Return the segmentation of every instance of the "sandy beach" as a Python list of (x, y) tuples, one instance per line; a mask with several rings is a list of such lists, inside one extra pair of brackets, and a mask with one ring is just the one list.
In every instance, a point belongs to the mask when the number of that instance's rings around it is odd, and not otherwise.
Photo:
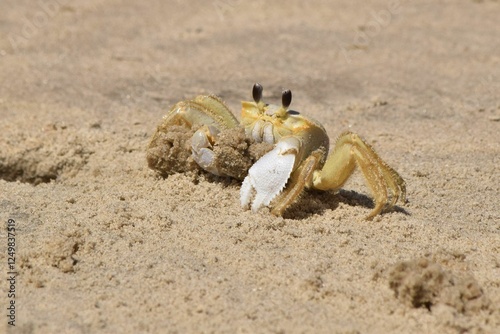
[[(0, 209), (1, 333), (499, 333), (500, 319), (500, 3), (496, 0), (433, 1), (385, 0), (363, 1), (221, 1), (43, 0), (3, 0), (0, 7)], [(282, 89), (293, 91), (292, 108), (321, 122), (329, 135), (331, 146), (342, 132), (353, 131), (363, 137), (406, 180), (408, 201), (370, 221), (364, 220), (375, 204), (359, 170), (338, 193), (309, 190), (279, 218), (265, 208), (256, 213), (240, 208), (240, 181), (196, 171), (162, 177), (147, 167), (146, 146), (166, 112), (177, 102), (203, 94), (218, 94), (239, 119), (242, 100), (250, 100), (253, 83), (263, 84), (265, 102), (280, 104)]]

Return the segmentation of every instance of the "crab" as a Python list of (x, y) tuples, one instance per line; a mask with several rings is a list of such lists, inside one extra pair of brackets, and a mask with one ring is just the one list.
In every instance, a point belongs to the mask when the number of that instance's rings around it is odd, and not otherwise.
[[(272, 214), (281, 216), (290, 205), (295, 202), (305, 188), (338, 191), (358, 167), (370, 187), (374, 200), (374, 208), (365, 219), (370, 220), (387, 208), (393, 207), (397, 201), (406, 202), (406, 190), (405, 181), (396, 171), (383, 161), (370, 145), (353, 132), (344, 132), (337, 139), (329, 155), (330, 140), (324, 127), (317, 121), (289, 108), (292, 100), (291, 90), (283, 90), (281, 105), (266, 104), (262, 100), (263, 87), (256, 82), (252, 91), (253, 101), (242, 101), (241, 124), (221, 99), (215, 95), (199, 96), (192, 100), (177, 102), (165, 117), (150, 141), (147, 152), (149, 167), (165, 174), (188, 170), (193, 165), (215, 175), (236, 177), (243, 180), (240, 192), (241, 207), (257, 212), (263, 207), (269, 207)], [(233, 145), (232, 150), (233, 154), (220, 154), (217, 145), (226, 131), (238, 131), (240, 128), (243, 138), (243, 145)], [(268, 145), (262, 156), (248, 158), (249, 146), (260, 144)], [(242, 157), (247, 159), (246, 164), (232, 163), (238, 159), (232, 157)], [(180, 150), (173, 150), (176, 142)], [(233, 168), (222, 168), (222, 166), (233, 166)]]

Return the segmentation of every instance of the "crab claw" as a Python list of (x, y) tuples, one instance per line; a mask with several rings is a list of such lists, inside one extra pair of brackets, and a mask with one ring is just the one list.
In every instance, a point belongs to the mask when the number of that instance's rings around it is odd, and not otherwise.
[(271, 201), (283, 190), (293, 170), (300, 143), (298, 139), (293, 137), (287, 137), (279, 141), (274, 148), (274, 149), (267, 153), (261, 158), (249, 169), (248, 174), (244, 180), (240, 192), (241, 206), (247, 208), (253, 198), (251, 209), (255, 212), (264, 206), (268, 206)]
[(219, 130), (212, 126), (204, 126), (196, 131), (193, 136), (191, 140), (191, 144), (192, 156), (196, 163), (205, 170), (213, 174), (218, 175), (222, 175), (215, 164), (215, 156), (213, 150), (213, 143), (219, 132)]

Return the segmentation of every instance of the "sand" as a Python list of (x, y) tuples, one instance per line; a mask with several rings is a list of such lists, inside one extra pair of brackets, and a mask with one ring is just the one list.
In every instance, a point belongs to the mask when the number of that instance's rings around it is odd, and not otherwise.
[[(2, 222), (0, 266), (2, 274), (0, 332), (27, 333), (181, 333), (198, 332), (241, 333), (493, 333), (500, 328), (500, 36), (499, 1), (273, 1), (148, 1), (116, 0), (62, 1), (2, 0), (0, 7), (0, 218)], [(364, 220), (374, 203), (359, 171), (339, 193), (309, 191), (281, 217), (272, 216), (267, 208), (255, 214), (241, 209), (239, 202), (240, 181), (197, 172), (179, 173), (163, 178), (147, 167), (146, 146), (163, 116), (176, 102), (204, 94), (219, 94), (239, 118), (240, 100), (249, 100), (254, 82), (263, 84), (265, 102), (279, 103), (283, 87), (293, 90), (292, 108), (321, 121), (332, 141), (346, 129), (360, 134), (407, 182), (408, 202), (368, 222)], [(15, 228), (15, 298), (8, 296), (8, 219)], [(15, 327), (8, 325), (9, 304), (15, 300)]]

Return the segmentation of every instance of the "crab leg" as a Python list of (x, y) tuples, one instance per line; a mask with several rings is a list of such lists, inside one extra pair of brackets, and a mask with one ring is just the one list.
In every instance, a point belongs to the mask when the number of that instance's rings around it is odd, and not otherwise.
[(211, 125), (220, 128), (231, 128), (239, 125), (239, 123), (222, 100), (218, 97), (214, 95), (205, 96), (201, 95), (190, 101), (183, 101), (176, 104), (165, 117), (162, 123), (163, 126), (174, 124), (184, 123), (190, 127), (197, 124), (202, 125)]
[[(213, 144), (219, 131), (236, 127), (240, 124), (222, 100), (218, 97), (213, 95), (205, 96), (201, 95), (192, 100), (179, 102), (173, 106), (157, 128), (148, 145), (146, 157), (150, 168), (158, 171), (164, 175), (168, 175), (176, 172), (190, 170), (190, 163), (187, 159), (190, 153), (197, 164), (202, 168), (219, 176), (221, 174), (215, 165), (214, 160)], [(188, 132), (196, 131), (193, 137), (188, 139)]]
[(375, 199), (375, 207), (366, 219), (370, 220), (376, 215), (380, 213), (388, 201), (388, 189), (392, 194), (392, 200), (389, 204), (389, 207), (393, 206), (400, 197), (404, 203), (406, 200), (406, 188), (404, 180), (376, 154), (372, 147), (366, 143), (356, 134), (350, 132), (346, 132), (339, 137), (334, 148), (333, 152), (328, 158), (322, 170), (314, 172), (313, 181), (313, 187), (322, 190), (332, 190), (339, 189), (347, 180), (354, 171), (355, 167), (358, 166), (366, 179)]
[(271, 213), (277, 216), (281, 216), (284, 212), (300, 195), (305, 187), (309, 187), (312, 181), (314, 172), (318, 167), (323, 159), (325, 152), (324, 148), (320, 148), (314, 152), (305, 160), (301, 164), (292, 174), (288, 183), (289, 184), (285, 190), (275, 199), (275, 203)]

